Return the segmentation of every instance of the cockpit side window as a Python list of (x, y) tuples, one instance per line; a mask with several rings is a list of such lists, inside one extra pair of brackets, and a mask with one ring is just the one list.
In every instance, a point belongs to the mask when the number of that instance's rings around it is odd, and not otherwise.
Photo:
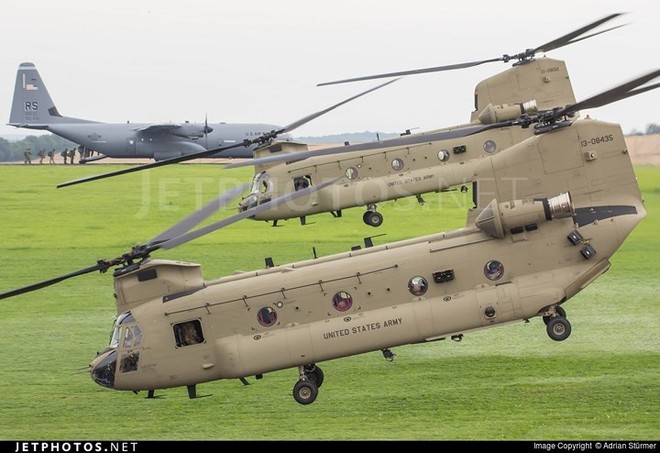
[(178, 347), (188, 346), (203, 343), (204, 341), (201, 324), (200, 320), (193, 320), (173, 325), (173, 330), (177, 348)]
[(122, 347), (126, 349), (137, 348), (141, 346), (141, 341), (142, 337), (141, 330), (136, 324), (132, 326), (126, 326), (124, 329), (123, 342)]

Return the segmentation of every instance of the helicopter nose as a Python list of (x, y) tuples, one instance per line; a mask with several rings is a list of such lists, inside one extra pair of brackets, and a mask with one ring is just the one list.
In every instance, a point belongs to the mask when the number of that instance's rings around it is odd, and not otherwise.
[(93, 380), (98, 384), (104, 387), (110, 388), (114, 388), (114, 383), (117, 357), (116, 350), (113, 349), (97, 357), (90, 365), (91, 370), (90, 373)]
[(239, 212), (242, 212), (257, 206), (257, 197), (255, 194), (251, 194), (240, 202), (239, 203)]

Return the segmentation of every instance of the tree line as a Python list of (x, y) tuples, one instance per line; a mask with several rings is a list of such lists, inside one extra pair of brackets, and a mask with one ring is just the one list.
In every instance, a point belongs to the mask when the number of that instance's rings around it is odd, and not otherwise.
[(642, 135), (646, 135), (659, 134), (660, 132), (660, 125), (654, 123), (650, 123), (652, 124), (647, 125), (645, 132), (640, 132), (635, 129), (634, 129), (628, 134), (626, 135), (633, 135), (637, 136)]

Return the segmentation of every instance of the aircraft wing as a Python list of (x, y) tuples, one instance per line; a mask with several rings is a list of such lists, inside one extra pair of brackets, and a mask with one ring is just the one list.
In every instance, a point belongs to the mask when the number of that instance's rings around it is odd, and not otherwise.
[(178, 123), (157, 123), (135, 128), (134, 130), (140, 132), (168, 132), (175, 129), (180, 128), (182, 125)]
[(169, 134), (191, 139), (198, 139), (213, 131), (213, 129), (206, 124), (182, 123), (156, 123), (137, 127), (135, 130), (142, 133), (149, 134)]

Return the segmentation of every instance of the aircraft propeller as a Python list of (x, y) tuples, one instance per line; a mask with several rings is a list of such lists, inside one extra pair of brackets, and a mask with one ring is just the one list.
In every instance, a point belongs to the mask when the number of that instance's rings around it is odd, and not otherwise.
[[(660, 83), (653, 84), (642, 87), (640, 86), (660, 76), (660, 68), (609, 90), (600, 93), (577, 103), (532, 115), (524, 115), (517, 119), (485, 125), (470, 125), (463, 128), (437, 132), (424, 135), (419, 138), (424, 142), (465, 137), (489, 130), (516, 125), (528, 128), (531, 124), (536, 124), (536, 133), (542, 133), (555, 127), (559, 119), (573, 116), (577, 112), (584, 109), (596, 108), (658, 88)], [(344, 146), (270, 156), (232, 163), (224, 167), (228, 169), (253, 165), (273, 164), (281, 162), (292, 163), (312, 157), (331, 154), (337, 154), (357, 151), (352, 147)], [(389, 140), (390, 146), (396, 146), (396, 140), (409, 145), (411, 139), (407, 137)], [(367, 144), (375, 147), (383, 145), (375, 144)]]
[(392, 83), (399, 79), (393, 79), (344, 100), (325, 109), (306, 116), (280, 129), (271, 131), (263, 134), (251, 140), (247, 139), (240, 143), (181, 156), (135, 167), (131, 167), (113, 172), (81, 178), (56, 185), (59, 188), (90, 181), (102, 179), (128, 173), (145, 170), (167, 165), (210, 156), (226, 150), (242, 146), (246, 147), (255, 144), (264, 144), (269, 141), (274, 139), (280, 135), (291, 131), (322, 115), (331, 111), (338, 107), (369, 93)]
[(203, 131), (204, 131), (205, 147), (207, 150), (208, 148), (208, 134), (213, 131), (213, 128), (208, 126), (208, 116), (206, 113), (205, 118), (205, 123)]
[(323, 86), (390, 77), (397, 77), (416, 74), (445, 71), (472, 67), (487, 63), (501, 61), (506, 63), (512, 60), (518, 60), (519, 64), (523, 63), (532, 59), (538, 52), (547, 52), (615, 29), (624, 26), (624, 24), (613, 27), (581, 37), (579, 36), (625, 13), (614, 13), (554, 40), (532, 49), (527, 49), (522, 52), (512, 55), (505, 54), (499, 57), (476, 61), (448, 65), (387, 73), (352, 78), (320, 83), (316, 86)]
[(206, 205), (145, 243), (133, 247), (130, 251), (110, 260), (102, 259), (98, 260), (95, 265), (90, 266), (62, 275), (12, 290), (0, 293), (0, 299), (4, 299), (50, 286), (70, 278), (97, 271), (104, 273), (112, 267), (121, 266), (125, 267), (139, 264), (148, 258), (152, 252), (161, 249), (171, 249), (254, 215), (263, 210), (274, 208), (281, 204), (287, 203), (303, 196), (311, 194), (336, 182), (341, 178), (334, 178), (281, 197), (273, 199), (229, 217), (197, 229), (192, 229), (244, 191), (250, 184), (243, 184), (227, 191)]

